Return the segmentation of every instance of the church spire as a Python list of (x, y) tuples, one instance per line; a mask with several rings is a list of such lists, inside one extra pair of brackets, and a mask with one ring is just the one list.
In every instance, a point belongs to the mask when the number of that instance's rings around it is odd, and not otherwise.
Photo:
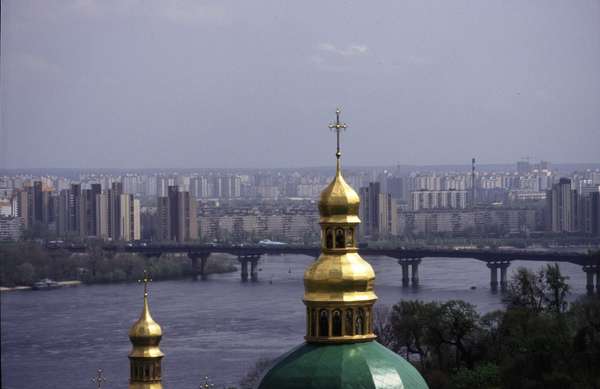
[(162, 335), (161, 327), (154, 321), (150, 314), (148, 299), (148, 283), (152, 281), (149, 274), (144, 270), (144, 278), (138, 282), (144, 282), (144, 299), (142, 312), (139, 319), (134, 323), (129, 332), (129, 337), (133, 347), (129, 354), (130, 364), (130, 378), (129, 389), (162, 389), (161, 378), (162, 377), (161, 366), (162, 359), (164, 355), (159, 348)]
[(358, 214), (360, 201), (359, 197), (343, 178), (340, 167), (340, 131), (346, 128), (345, 124), (340, 122), (340, 110), (336, 109), (336, 122), (328, 126), (336, 132), (337, 147), (336, 152), (337, 169), (334, 179), (321, 193), (319, 204), (321, 235), (321, 255), (306, 271), (304, 275), (305, 294), (303, 299), (307, 309), (307, 324), (306, 341), (313, 343), (341, 343), (370, 341), (375, 338), (372, 329), (372, 307), (377, 298), (372, 287), (375, 277), (372, 267), (359, 256), (356, 243), (360, 221)]

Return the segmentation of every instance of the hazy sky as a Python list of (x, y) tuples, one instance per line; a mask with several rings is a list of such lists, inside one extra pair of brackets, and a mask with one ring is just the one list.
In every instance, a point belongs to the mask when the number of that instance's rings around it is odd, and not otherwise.
[(349, 130), (342, 136), (344, 163), (354, 165), (469, 163), (473, 155), (483, 163), (512, 162), (527, 156), (559, 162), (600, 162), (600, 1), (577, 0), (549, 1), (500, 0), (320, 1), (91, 0), (2, 0), (1, 33), (1, 106), (0, 167), (266, 167), (321, 166), (334, 163), (335, 141), (327, 126), (339, 104)]

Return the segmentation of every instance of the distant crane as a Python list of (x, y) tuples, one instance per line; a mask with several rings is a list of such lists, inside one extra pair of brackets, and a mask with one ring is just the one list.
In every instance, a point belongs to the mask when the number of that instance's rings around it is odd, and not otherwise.
[(475, 206), (475, 166), (476, 160), (473, 156), (472, 160), (472, 164), (471, 179), (472, 179), (471, 184), (471, 208), (474, 208)]

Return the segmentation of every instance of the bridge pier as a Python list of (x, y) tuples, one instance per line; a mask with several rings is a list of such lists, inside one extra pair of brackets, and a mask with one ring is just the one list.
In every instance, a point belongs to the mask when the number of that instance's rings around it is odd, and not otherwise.
[(260, 257), (259, 257), (255, 259), (251, 259), (250, 264), (251, 265), (250, 270), (251, 280), (255, 282), (258, 281), (258, 272), (257, 268), (258, 260)]
[(248, 265), (250, 262), (250, 273), (251, 281), (258, 281), (258, 262), (261, 256), (260, 254), (249, 254), (247, 255), (238, 255), (238, 260), (241, 265), (241, 278), (242, 282), (248, 281)]
[[(407, 287), (411, 281), (413, 286), (418, 286), (419, 280), (419, 274), (418, 269), (421, 262), (421, 258), (399, 258), (397, 262), (401, 265), (402, 273), (402, 286)], [(409, 265), (411, 272), (409, 274)]]
[[(211, 253), (209, 252), (188, 252), (188, 256), (192, 262), (192, 272), (194, 280), (198, 279), (199, 274), (202, 280), (206, 279), (205, 267), (206, 267), (207, 260)], [(198, 265), (198, 260), (200, 261)]]
[[(497, 291), (499, 284), (502, 291), (506, 290), (508, 282), (507, 281), (507, 270), (510, 264), (510, 261), (504, 260), (496, 260), (487, 262), (487, 267), (490, 268), (490, 286), (493, 291)], [(500, 282), (498, 282), (498, 269), (500, 269)]]
[(586, 289), (588, 294), (592, 294), (595, 292), (600, 293), (600, 265), (584, 265), (583, 270), (586, 274)]
[(418, 270), (421, 259), (415, 259), (411, 264), (411, 279), (413, 286), (417, 286), (419, 282), (419, 275)]

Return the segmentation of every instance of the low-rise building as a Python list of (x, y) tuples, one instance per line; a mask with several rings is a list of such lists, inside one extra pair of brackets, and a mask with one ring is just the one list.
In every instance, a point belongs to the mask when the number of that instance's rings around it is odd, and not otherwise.
[(412, 235), (446, 233), (458, 234), (473, 231), (510, 233), (514, 234), (536, 230), (536, 211), (531, 209), (497, 208), (483, 208), (460, 210), (437, 210), (398, 212), (398, 235)]
[(4, 216), (0, 216), (0, 241), (5, 240), (3, 241), (9, 240), (16, 241), (20, 239), (22, 234), (23, 228), (23, 221), (20, 217)]

